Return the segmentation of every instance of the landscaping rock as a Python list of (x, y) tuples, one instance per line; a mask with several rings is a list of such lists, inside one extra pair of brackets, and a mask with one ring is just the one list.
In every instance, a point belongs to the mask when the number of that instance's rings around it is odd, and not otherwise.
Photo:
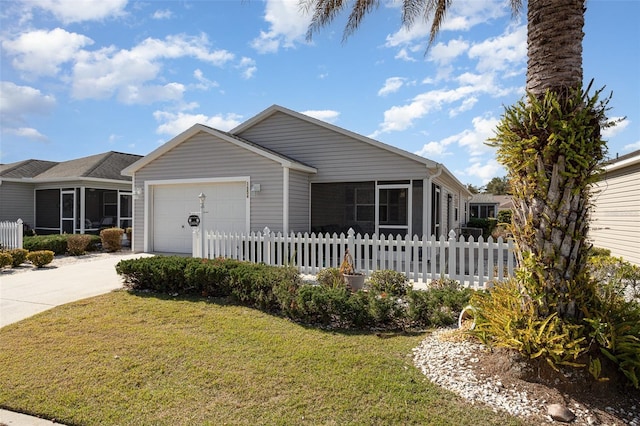
[(560, 404), (551, 404), (547, 406), (548, 410), (548, 413), (554, 420), (563, 422), (568, 423), (574, 420), (576, 416), (571, 410), (564, 406)]

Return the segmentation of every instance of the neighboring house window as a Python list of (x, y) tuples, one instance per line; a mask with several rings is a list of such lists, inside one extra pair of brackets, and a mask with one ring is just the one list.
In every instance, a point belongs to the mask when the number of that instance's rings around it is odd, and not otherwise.
[(475, 204), (471, 206), (471, 218), (496, 218), (496, 208), (495, 204)]
[(103, 194), (103, 217), (117, 217), (117, 201), (118, 203), (117, 195), (117, 191), (105, 191)]

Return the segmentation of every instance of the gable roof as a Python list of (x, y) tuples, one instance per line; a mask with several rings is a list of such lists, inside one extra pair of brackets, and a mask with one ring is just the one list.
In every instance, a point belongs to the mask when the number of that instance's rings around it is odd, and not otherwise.
[(394, 153), (426, 165), (429, 168), (436, 168), (438, 163), (423, 157), (373, 139), (337, 126), (278, 105), (274, 104), (268, 108), (231, 130), (230, 133), (235, 134), (239, 134), (268, 118), (274, 114), (279, 112), (319, 126), (357, 140)]
[(35, 182), (77, 179), (97, 179), (129, 181), (128, 177), (122, 175), (121, 170), (143, 157), (139, 155), (110, 151), (104, 153), (61, 162), (56, 162), (32, 159), (0, 166), (0, 177), (7, 179), (28, 179)]
[(640, 150), (637, 150), (608, 161), (605, 163), (604, 168), (609, 171), (615, 170), (633, 165), (639, 163), (640, 163)]
[(279, 163), (286, 167), (310, 173), (317, 173), (317, 169), (313, 167), (261, 146), (231, 133), (225, 132), (200, 124), (196, 124), (129, 166), (122, 170), (122, 174), (128, 176), (132, 176), (135, 172), (187, 140), (198, 133), (203, 132), (219, 138), (242, 148)]

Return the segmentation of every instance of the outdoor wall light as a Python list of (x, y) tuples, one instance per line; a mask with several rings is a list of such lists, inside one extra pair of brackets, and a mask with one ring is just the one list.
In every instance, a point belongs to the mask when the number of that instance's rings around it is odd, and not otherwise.
[(133, 194), (135, 199), (137, 199), (141, 197), (143, 193), (143, 188), (139, 186), (138, 186), (134, 188), (134, 190)]
[(259, 184), (252, 184), (251, 187), (251, 192), (260, 192), (261, 190), (261, 185)]

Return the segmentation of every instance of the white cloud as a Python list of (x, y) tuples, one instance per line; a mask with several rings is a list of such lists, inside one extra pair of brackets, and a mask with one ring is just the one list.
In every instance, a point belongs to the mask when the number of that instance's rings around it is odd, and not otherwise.
[(242, 70), (242, 78), (247, 79), (251, 79), (257, 71), (256, 61), (247, 57), (242, 57), (237, 67)]
[(160, 85), (131, 85), (121, 88), (118, 93), (118, 100), (125, 104), (149, 104), (160, 101), (176, 101), (181, 99), (185, 90), (185, 86), (179, 83), (174, 82), (162, 86)]
[(441, 157), (450, 153), (447, 149), (448, 145), (456, 144), (466, 153), (471, 157), (475, 157), (491, 151), (491, 148), (484, 143), (494, 135), (494, 130), (498, 123), (498, 119), (491, 117), (475, 117), (472, 121), (473, 129), (466, 129), (460, 133), (449, 136), (439, 141), (431, 141), (423, 146), (420, 150), (416, 151), (416, 154), (426, 157), (435, 156)]
[(506, 175), (506, 171), (503, 166), (494, 159), (490, 159), (483, 163), (479, 161), (472, 162), (470, 166), (466, 168), (462, 174), (470, 177), (474, 177), (480, 179), (483, 185), (484, 184), (488, 183), (492, 178)]
[(335, 123), (337, 120), (340, 114), (339, 112), (332, 110), (308, 110), (300, 113), (329, 123)]
[(401, 77), (391, 77), (386, 79), (384, 86), (378, 91), (378, 96), (385, 96), (389, 94), (397, 92), (404, 84), (405, 79)]
[(478, 101), (477, 97), (473, 96), (463, 100), (459, 107), (451, 109), (449, 112), (449, 117), (454, 117), (460, 113), (472, 109)]
[[(493, 0), (476, 0), (472, 1), (454, 1), (448, 11), (447, 15), (440, 28), (440, 32), (453, 31), (467, 31), (479, 24), (489, 22), (495, 19), (505, 16), (509, 11), (504, 2), (497, 2)], [(385, 46), (392, 47), (410, 45), (414, 43), (421, 43), (426, 49), (426, 40), (429, 36), (430, 32), (431, 20), (417, 19), (410, 28), (402, 27), (395, 33), (387, 36)], [(399, 7), (401, 2), (396, 2)]]
[(37, 89), (27, 86), (19, 86), (12, 82), (4, 81), (0, 81), (0, 114), (3, 118), (8, 116), (17, 117), (21, 117), (28, 114), (47, 114), (52, 110), (56, 103), (55, 98), (50, 95), (45, 95)]
[(631, 144), (628, 144), (623, 147), (624, 151), (626, 151), (631, 152), (636, 150), (640, 150), (640, 140), (636, 142)]
[(298, 1), (284, 0), (267, 0), (265, 10), (264, 20), (268, 23), (270, 27), (268, 31), (260, 31), (260, 35), (251, 42), (251, 46), (260, 53), (274, 53), (278, 51), (280, 47), (289, 48), (293, 48), (297, 42), (304, 42), (304, 40), (311, 17), (303, 14)]
[(411, 56), (406, 48), (402, 48), (396, 55), (394, 58), (397, 59), (403, 60), (409, 62), (416, 62), (416, 59)]
[(18, 128), (3, 128), (2, 132), (23, 138), (30, 139), (38, 141), (46, 141), (49, 139), (37, 130), (33, 128), (23, 127)]
[(194, 86), (201, 90), (209, 90), (210, 88), (219, 87), (219, 84), (215, 81), (210, 80), (205, 77), (203, 73), (200, 69), (196, 69), (193, 73), (194, 77), (199, 83)]
[(442, 43), (438, 43), (431, 47), (428, 58), (431, 61), (436, 62), (440, 67), (450, 63), (469, 49), (469, 43), (461, 39), (454, 39), (456, 40), (451, 40), (446, 44)]
[[(612, 117), (608, 120), (612, 121), (618, 121), (617, 123), (613, 126), (602, 129), (602, 139), (609, 140), (615, 136), (623, 131), (631, 123), (629, 119), (623, 119), (625, 117)], [(623, 120), (619, 121), (617, 120)]]
[(428, 158), (435, 156), (439, 157), (443, 156), (447, 153), (446, 148), (447, 144), (445, 143), (432, 141), (426, 144), (419, 150), (415, 152), (415, 154)]
[(2, 42), (2, 46), (13, 59), (12, 64), (15, 68), (33, 75), (47, 75), (52, 76), (59, 73), (61, 64), (73, 60), (82, 47), (93, 44), (93, 40), (83, 35), (69, 32), (60, 28), (56, 28), (50, 31), (38, 30), (24, 33), (12, 40), (6, 40)]
[(170, 19), (173, 15), (172, 11), (168, 9), (163, 9), (165, 10), (157, 10), (153, 13), (152, 18), (157, 20), (161, 20)]
[(44, 10), (53, 14), (57, 19), (66, 24), (85, 21), (96, 20), (103, 20), (107, 18), (122, 16), (128, 0), (75, 0), (71, 1), (67, 0), (38, 0), (27, 4)]
[(514, 65), (518, 66), (526, 60), (527, 32), (526, 25), (510, 26), (505, 34), (485, 40), (472, 46), (468, 51), (469, 58), (479, 60), (476, 68), (479, 72), (483, 72), (503, 70), (507, 70)]
[(154, 111), (153, 115), (156, 120), (161, 123), (155, 131), (159, 134), (164, 134), (172, 137), (186, 130), (195, 124), (201, 124), (209, 126), (219, 130), (226, 131), (238, 126), (242, 117), (237, 114), (231, 113), (224, 115), (207, 116), (203, 114), (190, 114), (183, 112)]
[[(82, 51), (78, 53), (73, 70), (72, 94), (76, 99), (97, 98), (109, 98), (116, 92), (120, 100), (138, 103), (146, 103), (164, 100), (175, 100), (178, 93), (184, 89), (179, 83), (172, 83), (162, 86), (145, 84), (158, 78), (163, 64), (163, 60), (190, 57), (218, 66), (222, 66), (234, 58), (233, 54), (225, 50), (209, 50), (207, 36), (203, 35), (196, 37), (181, 35), (171, 35), (162, 40), (149, 37), (129, 50), (124, 49), (118, 50), (113, 46), (100, 49), (92, 52)], [(136, 89), (137, 95), (131, 96), (132, 87)], [(160, 94), (154, 94), (153, 90), (159, 90)]]

